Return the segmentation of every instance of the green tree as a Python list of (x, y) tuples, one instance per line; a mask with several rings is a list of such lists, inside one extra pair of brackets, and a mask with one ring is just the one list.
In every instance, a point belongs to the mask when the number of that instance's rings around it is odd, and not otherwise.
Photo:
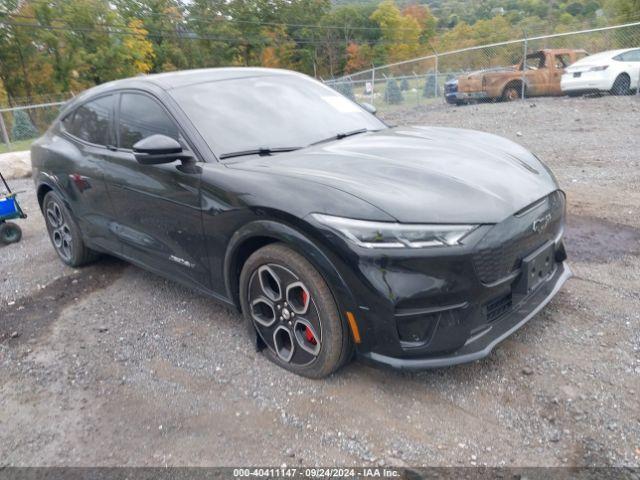
[(410, 88), (409, 82), (408, 82), (407, 78), (403, 78), (400, 84), (400, 90), (404, 92), (404, 91), (408, 91)]
[(24, 110), (18, 110), (14, 112), (12, 131), (11, 129), (11, 137), (12, 141), (16, 141), (29, 139), (37, 137), (39, 133)]
[(404, 99), (402, 92), (397, 82), (394, 77), (389, 77), (387, 80), (384, 93), (384, 101), (389, 104), (401, 104)]
[(423, 92), (423, 97), (428, 98), (432, 98), (436, 96), (435, 87), (435, 75), (431, 74), (427, 77), (427, 78), (424, 85)]

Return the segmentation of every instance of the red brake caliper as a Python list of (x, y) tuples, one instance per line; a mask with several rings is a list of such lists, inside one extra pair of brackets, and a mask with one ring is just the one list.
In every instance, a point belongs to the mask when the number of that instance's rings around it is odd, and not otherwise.
[(317, 342), (314, 335), (312, 331), (309, 327), (306, 327), (305, 336), (306, 336), (306, 340), (313, 345), (315, 345), (318, 343)]
[[(309, 327), (306, 327), (305, 334), (306, 340), (313, 345), (317, 345), (317, 341), (312, 331)], [(306, 291), (302, 289), (301, 295), (302, 305), (306, 304), (308, 299), (308, 295)]]

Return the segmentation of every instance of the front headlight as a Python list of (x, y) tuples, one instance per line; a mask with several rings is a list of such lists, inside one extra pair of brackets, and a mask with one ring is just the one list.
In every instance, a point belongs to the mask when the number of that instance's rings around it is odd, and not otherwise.
[(368, 248), (418, 248), (459, 245), (462, 239), (477, 227), (477, 225), (457, 225), (405, 224), (382, 222), (375, 222), (351, 219), (320, 214), (312, 214), (313, 218), (348, 240), (361, 247)]

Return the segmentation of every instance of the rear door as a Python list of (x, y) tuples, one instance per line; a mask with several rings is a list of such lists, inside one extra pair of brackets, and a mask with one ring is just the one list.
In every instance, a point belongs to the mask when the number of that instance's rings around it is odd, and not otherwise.
[(562, 94), (561, 83), (561, 78), (566, 68), (572, 63), (574, 58), (568, 52), (563, 54), (549, 54), (547, 61), (549, 72), (548, 82), (545, 94), (556, 96)]
[(117, 144), (105, 169), (105, 176), (114, 208), (114, 231), (123, 243), (123, 255), (151, 269), (185, 282), (208, 288), (210, 284), (203, 239), (200, 191), (201, 171), (199, 167), (184, 169), (179, 161), (161, 165), (141, 165), (135, 159), (132, 148), (137, 141), (155, 134), (167, 135), (179, 141), (187, 149), (191, 149), (173, 117), (157, 98), (142, 91), (125, 91), (120, 93), (117, 103), (115, 128)]
[(113, 210), (107, 190), (104, 175), (104, 165), (108, 159), (115, 140), (113, 125), (116, 95), (110, 94), (95, 98), (77, 107), (63, 118), (60, 126), (61, 134), (70, 142), (60, 146), (56, 149), (68, 165), (65, 170), (65, 178), (57, 179), (66, 191), (66, 196), (89, 244), (116, 253), (120, 253), (120, 245), (118, 239), (110, 230), (109, 223), (113, 215)]

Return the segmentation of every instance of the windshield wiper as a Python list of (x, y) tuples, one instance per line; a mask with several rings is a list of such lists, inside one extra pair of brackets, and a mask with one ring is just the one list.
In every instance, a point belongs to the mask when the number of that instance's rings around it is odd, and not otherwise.
[(225, 159), (235, 157), (254, 155), (267, 156), (275, 153), (288, 152), (298, 150), (303, 147), (275, 147), (273, 148), (261, 148), (249, 150), (235, 152), (225, 153), (219, 156), (220, 159)]
[(311, 145), (314, 145), (327, 142), (329, 141), (338, 140), (355, 135), (372, 131), (376, 131), (365, 128), (355, 130), (351, 131), (337, 134), (331, 137), (312, 143)]

